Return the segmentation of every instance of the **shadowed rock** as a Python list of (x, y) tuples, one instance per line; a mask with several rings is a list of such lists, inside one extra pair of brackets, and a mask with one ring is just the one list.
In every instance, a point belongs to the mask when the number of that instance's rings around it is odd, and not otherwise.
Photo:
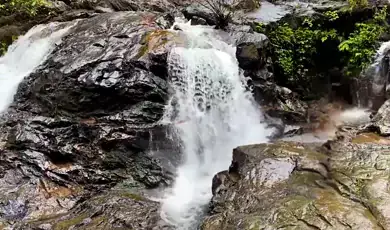
[[(11, 108), (3, 115), (0, 125), (0, 186), (0, 224), (15, 229), (28, 229), (32, 226), (42, 229), (67, 229), (71, 227), (100, 226), (104, 229), (119, 227), (139, 229), (148, 229), (159, 222), (158, 205), (145, 197), (142, 190), (170, 185), (172, 178), (157, 158), (149, 154), (151, 137), (155, 139), (153, 147), (168, 146), (169, 141), (165, 137), (165, 127), (157, 125), (163, 114), (168, 94), (166, 58), (176, 39), (173, 33), (160, 29), (155, 19), (160, 15), (149, 13), (126, 12), (102, 14), (93, 18), (80, 21), (70, 32), (41, 66), (21, 83)], [(134, 195), (128, 196), (112, 192), (111, 187), (127, 182), (125, 190)], [(95, 196), (100, 193), (109, 194), (100, 198)]]

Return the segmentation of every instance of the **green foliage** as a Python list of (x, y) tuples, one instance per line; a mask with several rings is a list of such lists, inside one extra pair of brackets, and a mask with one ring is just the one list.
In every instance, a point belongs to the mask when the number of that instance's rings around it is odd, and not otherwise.
[(0, 56), (4, 55), (6, 53), (8, 46), (9, 45), (5, 42), (0, 42)]
[(327, 17), (329, 21), (334, 21), (338, 19), (339, 17), (338, 13), (336, 12), (338, 11), (328, 11), (324, 13), (326, 17)]
[[(298, 85), (311, 80), (311, 75), (319, 75), (318, 70), (325, 71), (329, 68), (326, 63), (321, 63), (317, 55), (324, 55), (329, 58), (334, 56), (338, 60), (332, 60), (330, 65), (344, 66), (347, 74), (356, 76), (372, 62), (379, 44), (380, 35), (389, 28), (386, 22), (387, 10), (385, 6), (382, 10), (378, 10), (370, 20), (360, 21), (355, 24), (352, 32), (346, 34), (344, 30), (337, 31), (336, 28), (332, 28), (339, 19), (340, 12), (332, 11), (325, 12), (326, 21), (313, 19), (308, 17), (301, 20), (272, 26), (260, 24), (256, 24), (255, 28), (257, 32), (265, 33), (271, 41), (274, 52), (275, 63), (280, 71), (279, 73), (283, 75), (281, 79), (287, 80), (289, 84)], [(320, 50), (325, 53), (319, 53)]]
[(348, 0), (349, 5), (351, 9), (360, 8), (366, 7), (368, 5), (368, 1), (366, 0)]
[(376, 13), (373, 20), (369, 22), (365, 23), (356, 23), (354, 32), (349, 35), (348, 39), (344, 40), (339, 46), (339, 50), (345, 52), (347, 56), (347, 66), (348, 72), (346, 73), (350, 75), (357, 74), (364, 69), (371, 63), (374, 56), (375, 52), (378, 47), (378, 40), (381, 34), (385, 31), (386, 27), (386, 7), (380, 11)]
[(44, 0), (4, 0), (4, 2), (0, 4), (0, 14), (3, 15), (9, 15), (17, 13), (25, 14), (29, 16), (35, 16), (37, 13), (40, 7), (46, 6), (48, 3)]
[(337, 39), (337, 33), (335, 29), (326, 30), (314, 29), (312, 20), (309, 18), (305, 18), (301, 26), (293, 28), (286, 23), (278, 26), (269, 33), (269, 38), (274, 46), (277, 59), (277, 63), (281, 68), (285, 76), (287, 76), (290, 81), (299, 81), (308, 70), (308, 67), (313, 66), (313, 57), (316, 53), (318, 44), (325, 42), (329, 39)]
[(258, 21), (255, 25), (255, 31), (257, 31), (259, 33), (266, 33), (266, 25), (262, 23), (258, 23)]
[(17, 40), (18, 36), (14, 36), (16, 35), (12, 36), (12, 40), (11, 43), (10, 43), (6, 41), (0, 41), (0, 56), (4, 55), (7, 51), (8, 48), (10, 44), (16, 40)]

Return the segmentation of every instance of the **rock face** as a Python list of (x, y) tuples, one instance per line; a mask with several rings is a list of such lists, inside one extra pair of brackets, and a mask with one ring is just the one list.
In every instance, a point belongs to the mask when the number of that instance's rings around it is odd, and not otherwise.
[(378, 131), (381, 135), (386, 136), (390, 136), (390, 100), (387, 100), (381, 107), (378, 111), (376, 115), (374, 117), (372, 122), (371, 127)]
[(388, 189), (390, 140), (373, 133), (361, 133), (357, 130), (346, 130), (340, 133), (337, 140), (328, 142), (322, 147), (311, 144), (302, 144), (290, 142), (282, 142), (238, 147), (233, 152), (233, 159), (229, 171), (219, 173), (213, 180), (213, 196), (210, 206), (210, 216), (204, 220), (201, 229), (205, 230), (218, 229), (353, 229), (390, 229), (390, 194)]
[(390, 59), (389, 53), (385, 51), (381, 56), (377, 58), (377, 63), (375, 63), (362, 73), (360, 77), (353, 80), (352, 88), (354, 93), (353, 95), (354, 103), (364, 107), (368, 107), (373, 109), (378, 110), (383, 103), (388, 99), (390, 99), (390, 77), (389, 73)]
[(253, 88), (254, 99), (262, 106), (263, 112), (272, 117), (282, 119), (284, 123), (301, 123), (306, 122), (307, 104), (299, 99), (298, 95), (285, 87), (278, 86), (274, 81), (272, 70), (272, 65), (269, 59), (268, 54), (270, 44), (268, 38), (263, 34), (257, 33), (250, 30), (245, 31), (240, 31), (235, 28), (230, 31), (230, 35), (235, 41), (235, 45), (237, 45), (236, 56), (240, 66), (244, 71), (244, 75), (250, 79), (250, 84)]
[[(95, 226), (105, 219), (102, 229), (124, 228), (145, 229), (158, 223), (157, 205), (142, 195), (143, 188), (154, 188), (170, 184), (172, 179), (157, 160), (147, 153), (150, 148), (149, 141), (153, 137), (162, 142), (166, 142), (163, 129), (156, 124), (161, 117), (168, 94), (166, 62), (167, 53), (174, 43), (175, 35), (160, 28), (156, 23), (157, 14), (147, 13), (126, 12), (102, 14), (93, 18), (80, 21), (44, 63), (32, 74), (25, 79), (20, 86), (13, 105), (2, 118), (0, 140), (0, 186), (0, 226), (26, 230), (26, 226), (38, 226), (42, 223), (41, 229), (50, 229), (49, 224), (54, 225), (54, 229), (67, 229), (72, 226)], [(126, 192), (117, 192), (110, 188), (120, 184), (126, 188)], [(144, 216), (151, 216), (147, 221)]]

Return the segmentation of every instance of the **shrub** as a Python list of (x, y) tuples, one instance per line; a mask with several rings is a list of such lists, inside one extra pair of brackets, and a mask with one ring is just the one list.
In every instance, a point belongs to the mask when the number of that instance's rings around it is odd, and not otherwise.
[(338, 11), (327, 11), (323, 14), (328, 18), (329, 21), (334, 21), (338, 19), (339, 17), (338, 13), (336, 12)]
[(385, 6), (383, 9), (377, 12), (374, 16), (373, 20), (366, 23), (358, 23), (356, 24), (354, 32), (350, 34), (348, 38), (342, 42), (339, 46), (339, 50), (345, 52), (346, 56), (347, 64), (347, 74), (350, 75), (354, 74), (358, 74), (364, 69), (368, 67), (373, 60), (376, 50), (379, 45), (378, 41), (381, 34), (385, 31), (387, 27), (386, 20), (386, 15), (387, 9)]
[(366, 7), (368, 5), (368, 1), (366, 0), (348, 0), (349, 5), (351, 9), (360, 8)]
[(278, 26), (268, 34), (269, 38), (275, 49), (275, 54), (277, 58), (276, 62), (280, 67), (284, 75), (287, 76), (289, 81), (300, 81), (304, 76), (308, 70), (308, 68), (314, 65), (313, 61), (313, 56), (316, 52), (317, 43), (322, 43), (330, 39), (334, 39), (338, 36), (335, 29), (326, 30), (314, 29), (312, 21), (308, 18), (306, 18), (300, 27), (293, 28), (286, 23)]
[(35, 16), (37, 13), (40, 7), (46, 6), (48, 3), (44, 0), (4, 0), (4, 2), (0, 4), (0, 15), (9, 15), (18, 13), (20, 14), (24, 14), (28, 16)]
[(10, 45), (16, 40), (17, 40), (18, 36), (14, 35), (13, 35), (10, 41), (0, 41), (0, 56), (4, 55), (6, 53), (9, 46)]

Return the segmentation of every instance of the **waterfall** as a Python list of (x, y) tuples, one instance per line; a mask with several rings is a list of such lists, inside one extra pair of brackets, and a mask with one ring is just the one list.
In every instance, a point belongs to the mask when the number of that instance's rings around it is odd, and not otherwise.
[(374, 62), (366, 69), (364, 70), (359, 78), (354, 79), (354, 90), (355, 103), (360, 107), (364, 107), (376, 110), (381, 106), (388, 96), (390, 91), (389, 82), (390, 84), (389, 73), (390, 68), (389, 66), (390, 62), (389, 57), (390, 41), (381, 44), (379, 48), (376, 53)]
[(231, 162), (232, 149), (240, 145), (266, 142), (270, 133), (261, 122), (263, 117), (259, 106), (254, 102), (251, 92), (247, 91), (246, 80), (240, 72), (235, 55), (236, 48), (226, 43), (217, 35), (217, 31), (210, 27), (200, 26), (192, 26), (188, 23), (175, 23), (182, 31), (177, 32), (183, 35), (187, 43), (184, 47), (173, 48), (168, 58), (170, 83), (174, 90), (174, 94), (166, 109), (163, 122), (172, 124), (174, 136), (179, 138), (177, 142), (180, 146), (183, 160), (177, 170), (177, 177), (173, 186), (166, 194), (162, 202), (162, 217), (178, 230), (196, 229), (200, 219), (212, 196), (211, 191), (212, 178), (218, 172), (228, 169)]
[(21, 81), (43, 62), (53, 49), (70, 27), (65, 23), (52, 23), (45, 25), (38, 25), (29, 30), (25, 35), (20, 37), (9, 47), (7, 52), (4, 56), (0, 57), (0, 112), (5, 111), (12, 102), (18, 86)]

